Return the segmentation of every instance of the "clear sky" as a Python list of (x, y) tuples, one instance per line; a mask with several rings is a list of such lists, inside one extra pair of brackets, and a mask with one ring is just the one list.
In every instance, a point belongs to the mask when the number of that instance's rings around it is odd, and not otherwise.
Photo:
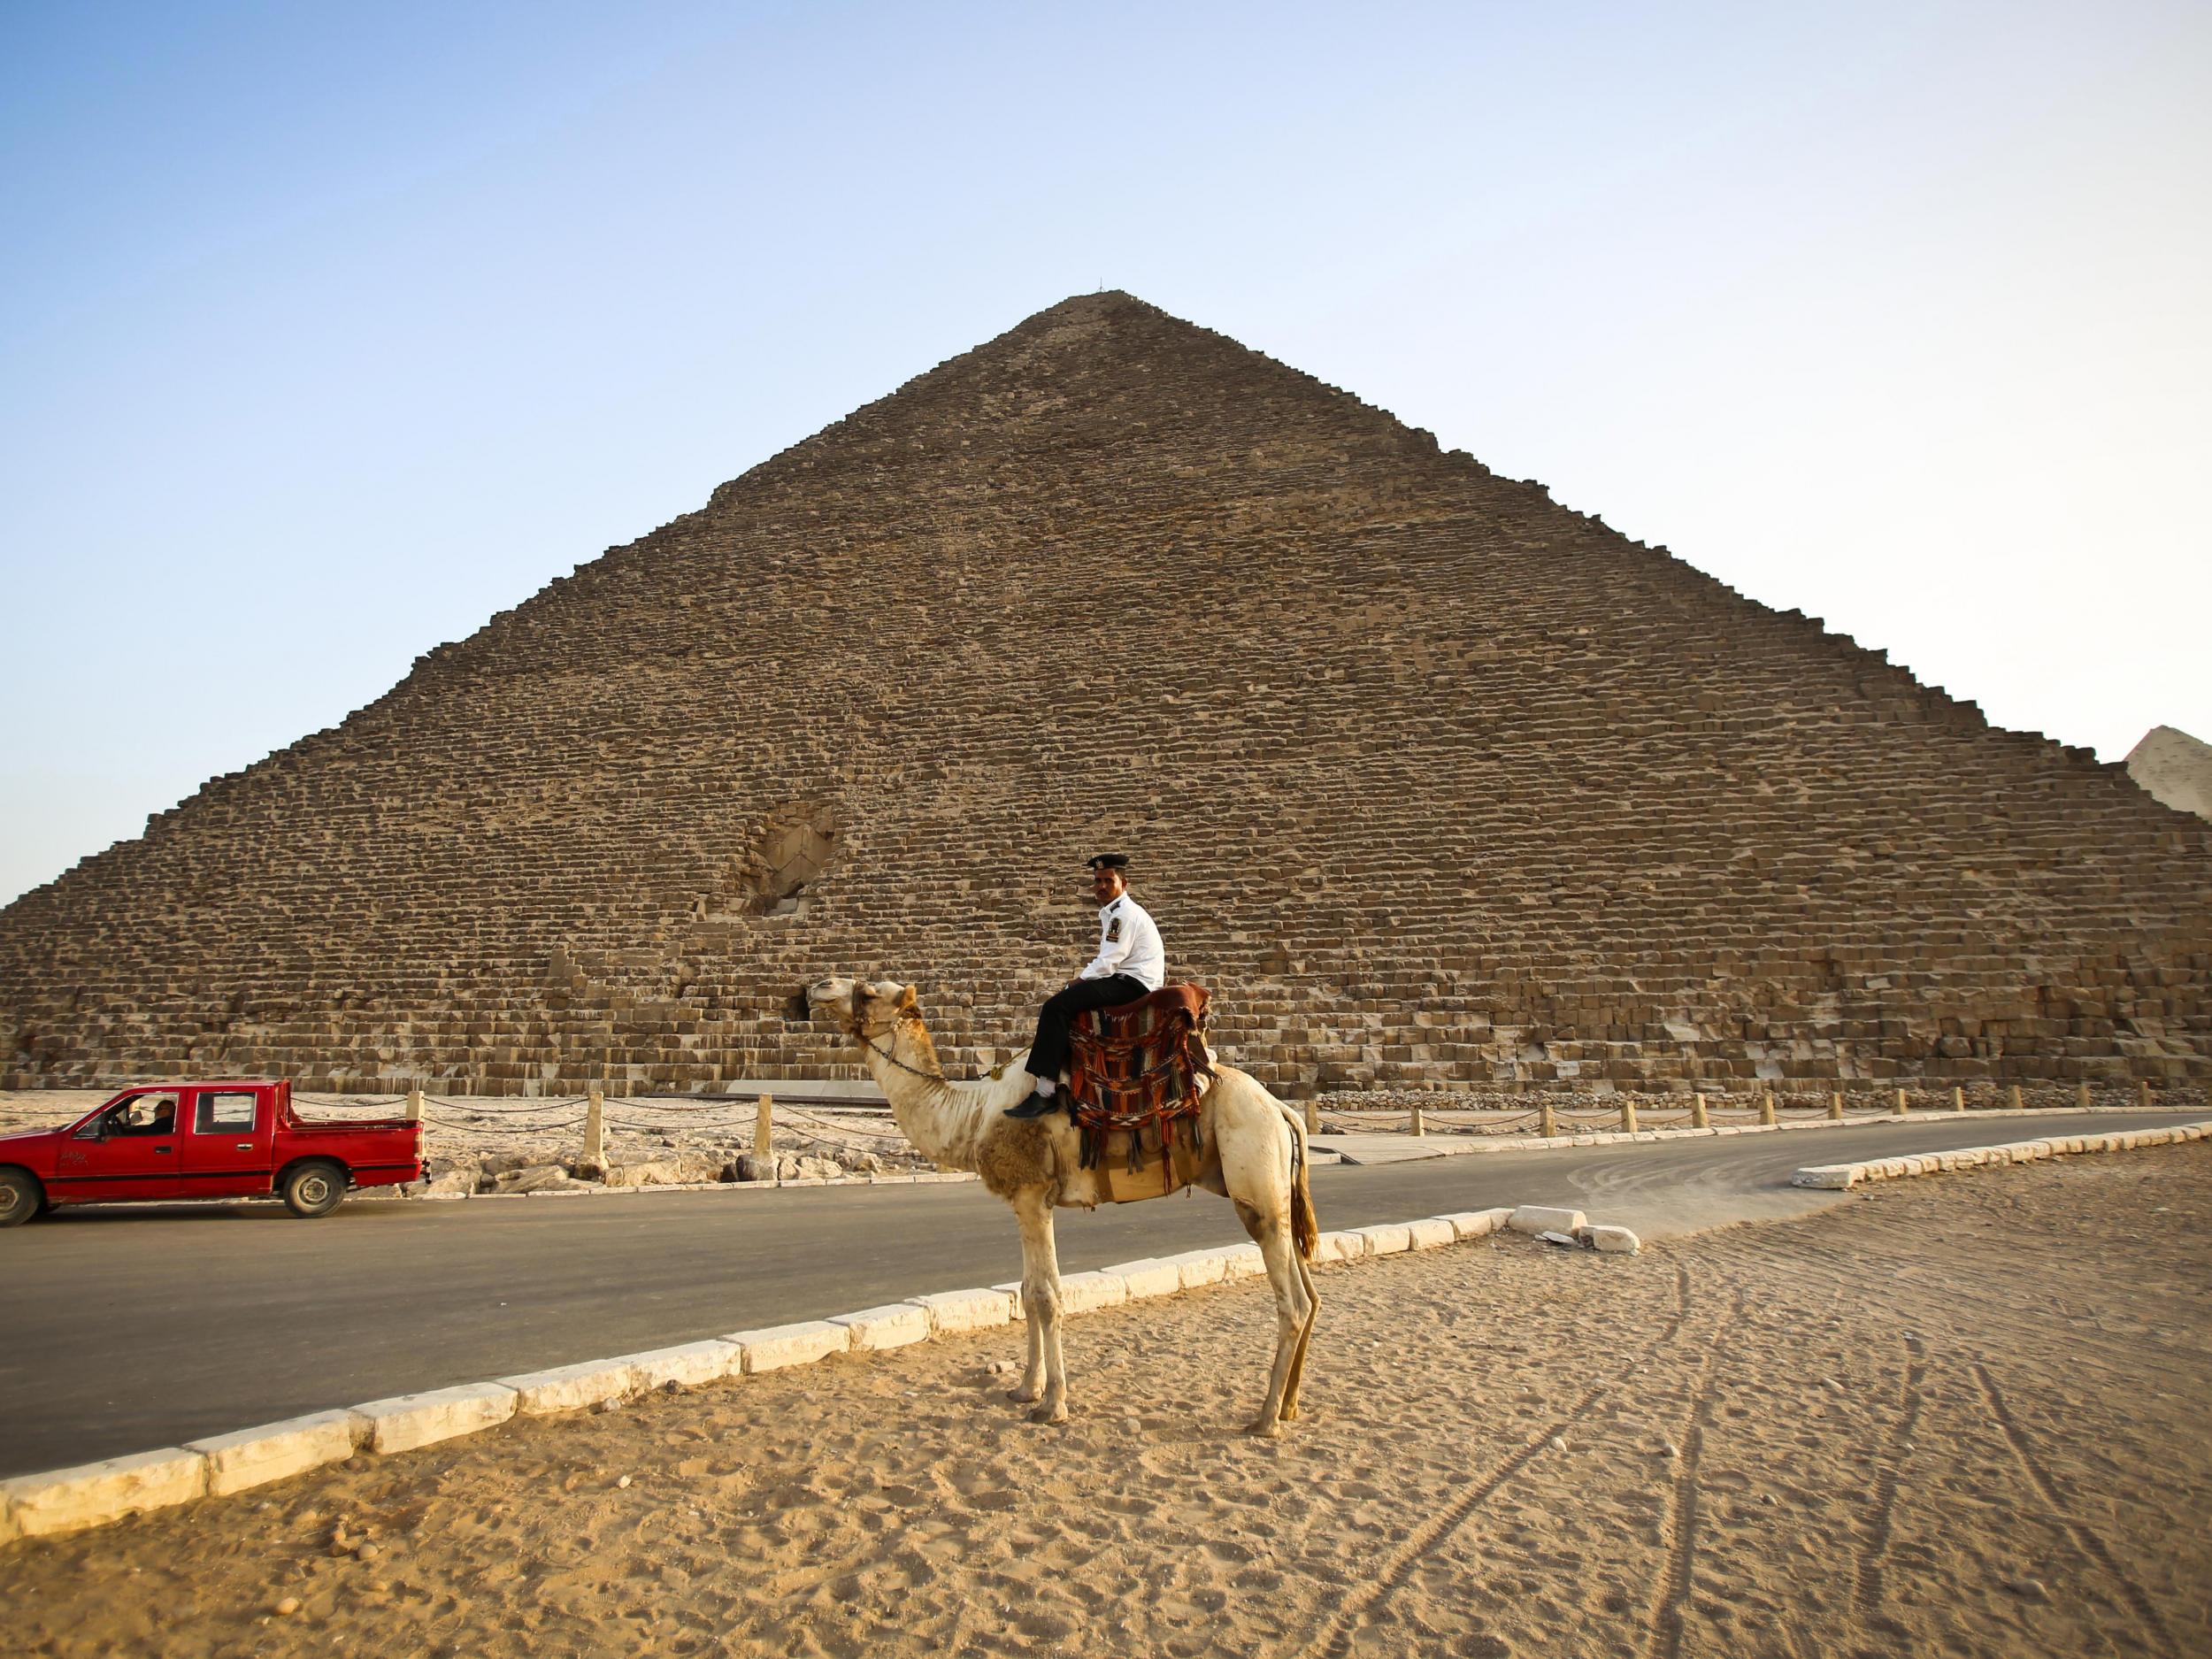
[(51, 877), (225, 772), (347, 716), (447, 641), (862, 403), (1071, 293), (1118, 287), (1321, 376), (1773, 604), (1816, 613), (1990, 714), (2118, 758), (2156, 723), (2212, 740), (2212, 5), (2160, 3), (1548, 5), (509, 4), (61, 5), (12, 0), (0, 15), (0, 549), (8, 625), (0, 696), (0, 901)]

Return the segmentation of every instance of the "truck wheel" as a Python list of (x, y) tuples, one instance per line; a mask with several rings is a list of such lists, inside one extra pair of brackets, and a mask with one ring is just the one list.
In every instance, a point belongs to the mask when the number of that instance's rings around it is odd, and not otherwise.
[(38, 1181), (26, 1171), (12, 1168), (0, 1171), (0, 1227), (19, 1225), (40, 1213), (44, 1209), (44, 1194)]
[(346, 1179), (343, 1171), (336, 1164), (324, 1161), (308, 1161), (287, 1173), (280, 1190), (283, 1201), (295, 1215), (305, 1218), (319, 1217), (335, 1209), (346, 1194)]

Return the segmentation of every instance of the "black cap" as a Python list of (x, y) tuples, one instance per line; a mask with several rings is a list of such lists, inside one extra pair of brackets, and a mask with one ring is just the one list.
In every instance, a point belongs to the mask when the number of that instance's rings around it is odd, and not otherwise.
[(1094, 871), (1102, 868), (1125, 871), (1130, 863), (1127, 855), (1117, 853), (1096, 855), (1086, 862)]

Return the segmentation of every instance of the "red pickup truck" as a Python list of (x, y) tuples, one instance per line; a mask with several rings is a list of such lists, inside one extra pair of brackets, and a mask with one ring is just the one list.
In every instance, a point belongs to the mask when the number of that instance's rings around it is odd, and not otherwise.
[(55, 1204), (207, 1197), (280, 1196), (296, 1216), (316, 1217), (338, 1207), (349, 1187), (403, 1183), (422, 1178), (421, 1124), (403, 1119), (310, 1121), (296, 1114), (288, 1081), (238, 1079), (152, 1086), (128, 1089), (64, 1129), (0, 1135), (0, 1227), (19, 1225)]

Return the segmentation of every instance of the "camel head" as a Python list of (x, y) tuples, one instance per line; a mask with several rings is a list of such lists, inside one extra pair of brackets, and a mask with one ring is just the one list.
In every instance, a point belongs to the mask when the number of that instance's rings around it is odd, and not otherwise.
[(817, 1025), (832, 1025), (852, 1037), (880, 1038), (892, 1030), (900, 1018), (918, 1017), (915, 987), (890, 979), (869, 981), (835, 975), (810, 986), (804, 994), (810, 1020)]

